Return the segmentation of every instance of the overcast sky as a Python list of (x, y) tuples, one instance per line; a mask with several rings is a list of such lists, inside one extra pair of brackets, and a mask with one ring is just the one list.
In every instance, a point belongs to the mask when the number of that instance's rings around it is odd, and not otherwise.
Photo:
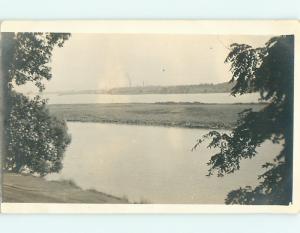
[(64, 47), (55, 49), (52, 60), (52, 69), (53, 77), (49, 82), (45, 82), (46, 87), (46, 91), (102, 89), (125, 86), (158, 85), (176, 85), (185, 84), (216, 83), (228, 81), (230, 79), (229, 66), (223, 63), (229, 51), (228, 48), (231, 43), (246, 43), (255, 46), (262, 46), (271, 37), (263, 36), (214, 36), (192, 35), (173, 35), (151, 34), (72, 34), (71, 38), (65, 42)]

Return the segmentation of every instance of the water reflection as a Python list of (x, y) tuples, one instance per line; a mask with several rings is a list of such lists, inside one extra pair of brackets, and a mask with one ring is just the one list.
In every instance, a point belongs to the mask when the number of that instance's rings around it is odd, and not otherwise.
[(223, 203), (228, 191), (247, 185), (254, 185), (258, 183), (257, 176), (263, 171), (260, 165), (272, 159), (281, 146), (268, 142), (258, 149), (259, 153), (254, 159), (243, 161), (241, 165), (241, 170), (236, 173), (220, 178), (206, 176), (208, 168), (206, 164), (214, 151), (207, 149), (205, 144), (201, 145), (197, 151), (192, 153), (191, 149), (197, 138), (209, 131), (198, 129), (168, 128), (162, 127), (121, 125), (94, 123), (74, 123), (67, 123), (72, 136), (72, 142), (66, 153), (63, 171), (59, 174), (47, 176), (48, 179), (72, 179), (81, 187), (85, 189), (93, 188), (99, 191), (118, 196), (126, 196), (131, 201), (147, 200), (153, 203)]

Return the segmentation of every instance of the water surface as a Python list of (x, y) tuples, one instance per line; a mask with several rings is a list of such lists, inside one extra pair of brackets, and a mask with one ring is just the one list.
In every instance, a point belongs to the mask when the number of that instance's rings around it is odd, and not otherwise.
[(214, 176), (210, 177), (206, 176), (208, 168), (206, 164), (214, 151), (206, 148), (206, 144), (202, 144), (197, 151), (192, 152), (191, 149), (199, 137), (209, 130), (144, 126), (122, 125), (95, 123), (81, 123), (73, 122), (68, 124), (69, 130), (72, 135), (72, 142), (66, 152), (63, 169), (60, 174), (49, 175), (47, 179), (72, 179), (81, 187), (85, 189), (93, 188), (102, 192), (122, 197), (126, 196), (131, 201), (147, 201), (153, 203), (195, 203), (206, 204), (210, 203), (223, 204), (228, 191), (249, 185), (257, 185), (257, 175), (263, 172), (261, 164), (272, 159), (281, 146), (268, 142), (258, 149), (259, 154), (254, 159), (242, 161), (241, 170), (233, 174), (220, 178)]
[(44, 97), (49, 99), (49, 104), (76, 104), (109, 103), (145, 103), (168, 102), (191, 102), (214, 103), (249, 103), (258, 102), (259, 94), (255, 93), (251, 94), (247, 94), (240, 96), (235, 97), (227, 93), (211, 93), (207, 94), (153, 94), (131, 95), (121, 95), (99, 94), (76, 94), (72, 95), (70, 94), (66, 95), (52, 94), (44, 94)]

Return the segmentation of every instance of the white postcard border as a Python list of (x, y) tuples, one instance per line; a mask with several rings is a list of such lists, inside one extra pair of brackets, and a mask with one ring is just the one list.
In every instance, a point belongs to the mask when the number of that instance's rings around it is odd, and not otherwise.
[(93, 20), (73, 20), (69, 21), (4, 21), (1, 25), (1, 32), (59, 32), (82, 33), (136, 33), (177, 34), (222, 35), (264, 35), (295, 34), (295, 66), (294, 91), (295, 95), (294, 102), (294, 153), (293, 204), (289, 206), (243, 205), (203, 205), (193, 204), (189, 205), (183, 204), (70, 204), (30, 203), (1, 203), (1, 213), (131, 213), (135, 214), (140, 213), (225, 213), (297, 213), (300, 209), (300, 171), (299, 167), (300, 161), (299, 138), (299, 131), (300, 127), (299, 123), (300, 115), (299, 101), (300, 95), (300, 80), (296, 77), (300, 77), (299, 55), (300, 47), (300, 21), (294, 20)]

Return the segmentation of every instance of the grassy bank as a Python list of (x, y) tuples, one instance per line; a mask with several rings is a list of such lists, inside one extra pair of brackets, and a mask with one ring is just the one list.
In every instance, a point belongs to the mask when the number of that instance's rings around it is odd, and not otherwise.
[(74, 104), (50, 105), (50, 111), (57, 116), (65, 118), (68, 121), (93, 122), (141, 125), (169, 126), (174, 127), (199, 128), (222, 129), (227, 129), (231, 128), (235, 125), (239, 112), (243, 111), (244, 109), (251, 108), (256, 111), (262, 108), (265, 104), (212, 104), (190, 103), (129, 103), (127, 104)]
[(113, 204), (122, 203), (128, 203), (127, 200), (93, 190), (83, 190), (71, 181), (48, 181), (42, 178), (29, 175), (23, 175), (12, 173), (3, 173), (3, 202), (26, 203), (109, 203)]

